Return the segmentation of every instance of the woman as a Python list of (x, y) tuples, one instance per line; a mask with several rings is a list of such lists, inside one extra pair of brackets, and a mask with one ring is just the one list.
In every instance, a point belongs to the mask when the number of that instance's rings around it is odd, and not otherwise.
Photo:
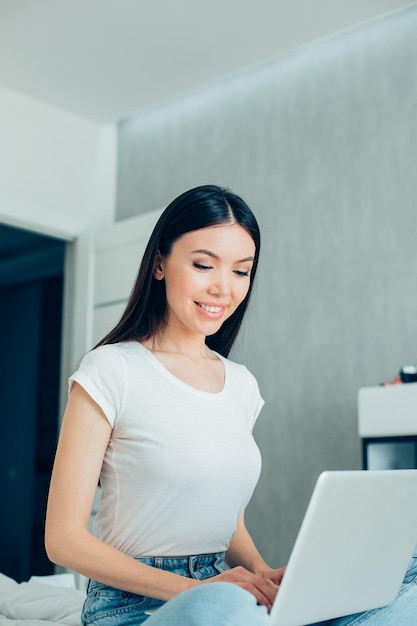
[[(260, 455), (251, 433), (263, 403), (256, 381), (246, 368), (227, 359), (237, 335), (251, 294), (261, 241), (257, 222), (244, 200), (227, 190), (209, 185), (186, 191), (169, 205), (160, 218), (150, 238), (126, 309), (118, 325), (85, 357), (72, 377), (51, 481), (46, 524), (46, 550), (51, 560), (90, 578), (82, 619), (84, 625), (138, 625), (149, 619), (151, 624), (212, 624), (265, 623), (284, 570), (274, 570), (261, 558), (244, 524), (244, 510), (260, 474)], [(98, 480), (103, 490), (94, 537), (87, 526)], [(224, 559), (231, 568), (224, 571)]]
[[(202, 186), (183, 193), (166, 208), (150, 237), (132, 294), (120, 322), (83, 360), (70, 380), (70, 393), (64, 417), (51, 482), (46, 525), (46, 549), (51, 560), (91, 578), (82, 617), (83, 626), (136, 626), (148, 620), (149, 626), (268, 626), (268, 615), (284, 571), (268, 567), (256, 549), (244, 523), (244, 512), (260, 473), (260, 457), (251, 432), (263, 403), (255, 379), (245, 368), (227, 359), (239, 329), (252, 291), (260, 248), (259, 229), (253, 214), (241, 198), (217, 186)], [(399, 626), (416, 624), (417, 561), (414, 557), (398, 599), (389, 607), (328, 622), (333, 626)], [(94, 536), (88, 531), (88, 520), (99, 479), (103, 492)], [(223, 570), (224, 559), (231, 569)]]

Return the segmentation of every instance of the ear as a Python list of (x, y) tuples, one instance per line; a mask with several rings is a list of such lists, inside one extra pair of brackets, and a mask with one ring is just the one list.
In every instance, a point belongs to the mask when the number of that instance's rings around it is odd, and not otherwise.
[(156, 280), (163, 280), (164, 278), (163, 258), (159, 251), (158, 252), (155, 258), (153, 274)]

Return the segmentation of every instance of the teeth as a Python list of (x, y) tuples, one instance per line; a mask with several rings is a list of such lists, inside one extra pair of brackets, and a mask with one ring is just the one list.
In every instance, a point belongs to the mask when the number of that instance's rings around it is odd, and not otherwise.
[(217, 313), (221, 311), (223, 307), (208, 306), (203, 304), (200, 304), (200, 307), (209, 312), (213, 313)]

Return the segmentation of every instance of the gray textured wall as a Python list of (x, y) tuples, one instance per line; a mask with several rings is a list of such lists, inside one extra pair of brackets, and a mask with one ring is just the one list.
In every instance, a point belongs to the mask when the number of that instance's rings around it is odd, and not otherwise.
[(322, 469), (360, 468), (361, 457), (357, 426), (356, 400), (358, 388), (393, 377), (401, 364), (417, 361), (417, 245), (417, 174), (417, 8), (409, 9), (332, 37), (123, 122), (119, 131), (118, 219), (163, 206), (184, 189), (207, 182), (225, 184), (245, 197), (258, 216), (263, 232), (263, 248), (255, 297), (234, 359), (245, 361), (258, 378), (266, 404), (254, 431), (264, 458), (263, 475), (247, 512), (247, 522), (261, 551), (273, 565), (285, 563), (315, 479)]

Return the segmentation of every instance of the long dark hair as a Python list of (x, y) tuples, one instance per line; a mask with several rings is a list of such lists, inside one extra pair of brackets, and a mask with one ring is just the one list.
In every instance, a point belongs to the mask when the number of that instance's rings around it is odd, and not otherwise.
[(240, 328), (251, 294), (256, 271), (260, 247), (260, 233), (256, 218), (244, 200), (227, 189), (213, 185), (205, 185), (188, 190), (171, 202), (161, 215), (149, 239), (139, 270), (137, 277), (124, 312), (119, 322), (96, 346), (131, 340), (146, 340), (154, 336), (160, 329), (164, 322), (167, 308), (166, 303), (165, 283), (154, 278), (155, 261), (158, 254), (165, 257), (169, 255), (175, 241), (188, 232), (224, 223), (229, 223), (233, 220), (247, 230), (255, 244), (255, 257), (251, 274), (249, 290), (245, 298), (232, 315), (227, 319), (216, 333), (206, 338), (206, 345), (224, 356), (228, 356)]

